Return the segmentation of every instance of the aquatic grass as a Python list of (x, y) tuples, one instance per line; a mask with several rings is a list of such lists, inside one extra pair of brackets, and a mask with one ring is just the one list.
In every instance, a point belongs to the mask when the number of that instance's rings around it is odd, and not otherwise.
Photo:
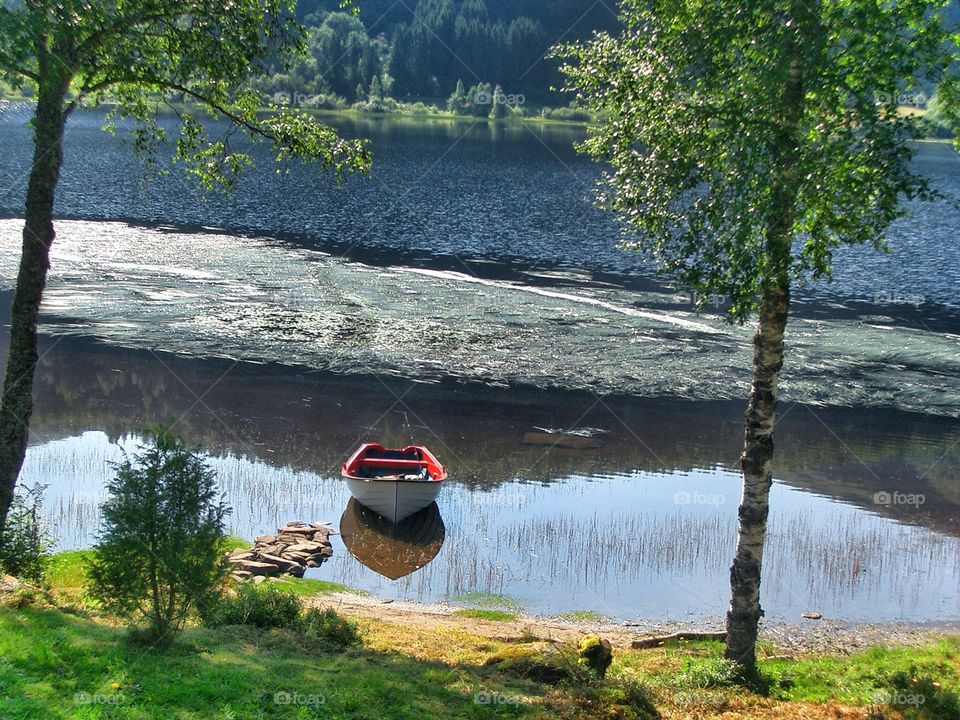
[(456, 616), (475, 619), (494, 621), (513, 621), (518, 619), (519, 615), (515, 613), (502, 610), (475, 608), (463, 608), (452, 613)]
[(451, 601), (459, 604), (472, 605), (482, 608), (491, 609), (497, 609), (518, 610), (522, 609), (520, 602), (508, 595), (498, 593), (479, 591), (470, 591), (454, 596)]
[(558, 619), (581, 623), (605, 623), (611, 621), (610, 617), (594, 610), (576, 610), (564, 613), (554, 616)]

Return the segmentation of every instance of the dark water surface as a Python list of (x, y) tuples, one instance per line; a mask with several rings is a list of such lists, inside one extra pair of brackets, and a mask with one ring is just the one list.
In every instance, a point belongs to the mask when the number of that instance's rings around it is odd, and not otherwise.
[[(142, 427), (163, 420), (207, 451), (233, 508), (231, 531), (248, 538), (292, 519), (341, 521), (350, 534), (316, 575), (394, 597), (429, 600), (504, 594), (534, 612), (558, 613), (590, 609), (619, 619), (723, 616), (741, 481), (736, 471), (748, 377), (750, 328), (729, 327), (715, 312), (697, 317), (684, 298), (656, 281), (638, 257), (616, 250), (617, 227), (588, 202), (598, 169), (570, 148), (583, 132), (571, 127), (336, 119), (344, 133), (371, 136), (377, 161), (373, 179), (351, 179), (341, 192), (308, 167), (282, 177), (262, 168), (244, 179), (234, 198), (203, 201), (175, 173), (147, 185), (124, 143), (101, 133), (102, 116), (88, 112), (73, 119), (66, 137), (67, 160), (57, 204), (58, 235), (43, 316), (43, 357), (25, 479), (48, 484), (48, 511), (65, 547), (88, 546), (96, 530), (109, 460), (136, 446)], [(792, 619), (809, 610), (852, 620), (960, 618), (960, 255), (958, 210), (942, 204), (922, 206), (890, 230), (891, 256), (853, 247), (838, 253), (837, 282), (800, 291), (789, 335), (763, 604), (770, 617)], [(436, 511), (398, 536), (352, 510), (337, 466), (360, 441), (428, 444), (452, 470)], [(17, 257), (29, 144), (26, 108), (0, 104), (0, 216), (0, 312), (6, 318)], [(523, 444), (530, 429), (586, 426), (606, 430), (604, 447), (579, 451)], [(945, 192), (960, 192), (957, 157), (944, 145), (922, 145), (918, 164)]]
[[(573, 125), (506, 124), (438, 119), (323, 117), (345, 135), (370, 138), (376, 161), (371, 178), (350, 178), (342, 191), (333, 188), (329, 178), (309, 166), (294, 166), (288, 175), (274, 174), (267, 152), (254, 149), (259, 165), (242, 179), (233, 198), (213, 197), (205, 203), (178, 171), (146, 183), (142, 165), (134, 158), (122, 128), (114, 138), (102, 132), (103, 113), (82, 111), (71, 118), (65, 137), (65, 164), (57, 195), (57, 214), (66, 217), (217, 227), (286, 239), (294, 245), (365, 259), (376, 257), (371, 250), (389, 251), (391, 263), (425, 258), (462, 272), (464, 262), (498, 259), (520, 268), (557, 267), (649, 275), (641, 258), (618, 250), (619, 230), (613, 221), (591, 204), (599, 166), (574, 151), (573, 144), (584, 139), (584, 129)], [(939, 306), (960, 308), (960, 244), (956, 239), (960, 209), (942, 202), (910, 205), (911, 214), (889, 231), (890, 255), (863, 248), (845, 248), (836, 253), (836, 282), (816, 285), (799, 295), (880, 304), (905, 312), (919, 305), (934, 313)], [(26, 176), (30, 161), (29, 105), (0, 103), (0, 212), (21, 217)], [(918, 167), (945, 194), (960, 198), (960, 161), (948, 144), (927, 142), (919, 147)], [(161, 123), (172, 129), (172, 118)]]

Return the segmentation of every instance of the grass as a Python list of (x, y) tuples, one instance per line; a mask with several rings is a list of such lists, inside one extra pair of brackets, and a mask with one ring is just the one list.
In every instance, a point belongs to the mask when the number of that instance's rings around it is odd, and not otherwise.
[(369, 595), (367, 591), (353, 589), (341, 584), (324, 580), (283, 576), (269, 581), (272, 586), (287, 590), (299, 596), (305, 596), (327, 595), (337, 593), (349, 593), (357, 595)]
[[(642, 651), (618, 650), (605, 682), (554, 685), (486, 664), (491, 658), (524, 649), (532, 653), (545, 644), (479, 636), (460, 628), (437, 627), (428, 632), (401, 619), (356, 619), (365, 646), (338, 650), (297, 630), (233, 626), (215, 629), (190, 626), (169, 649), (154, 649), (132, 643), (129, 633), (112, 619), (98, 616), (96, 606), (80, 613), (30, 606), (24, 609), (0, 608), (0, 716), (3, 720), (148, 718), (253, 720), (263, 718), (320, 718), (360, 720), (431, 718), (579, 718), (651, 720), (653, 707), (661, 718), (822, 720), (844, 718), (867, 720), (960, 720), (960, 638), (946, 637), (917, 647), (875, 648), (842, 656), (811, 654), (789, 660), (775, 657), (760, 660), (761, 681), (750, 690), (738, 686), (717, 642), (678, 642)], [(82, 595), (84, 551), (61, 553), (52, 559), (47, 577), (58, 600)], [(514, 621), (517, 601), (503, 595), (471, 594), (458, 599), (489, 607), (462, 608), (455, 614), (474, 619)], [(301, 596), (341, 590), (342, 586), (322, 581), (286, 579), (271, 582)], [(585, 610), (576, 619), (594, 618)], [(776, 651), (762, 646), (761, 656)]]
[(512, 621), (517, 620), (519, 616), (515, 613), (507, 611), (494, 609), (470, 608), (465, 608), (455, 611), (453, 614), (460, 617), (493, 621)]
[(473, 702), (476, 692), (489, 691), (512, 697), (536, 690), (527, 683), (489, 679), (477, 668), (440, 665), (393, 653), (364, 650), (334, 653), (312, 646), (286, 631), (233, 627), (220, 630), (190, 629), (171, 650), (157, 652), (128, 644), (124, 631), (52, 610), (0, 611), (0, 718), (31, 718), (290, 718), (311, 717), (406, 720), (437, 717), (453, 718), (522, 717), (530, 714), (529, 704), (498, 705), (495, 715), (488, 705)]
[[(873, 708), (876, 718), (916, 718), (920, 720), (960, 720), (960, 637), (950, 637), (923, 646), (890, 648), (878, 647), (845, 656), (807, 655), (792, 659), (759, 660), (760, 679), (750, 696), (793, 704), (845, 705)], [(723, 644), (716, 642), (677, 642), (660, 649), (627, 654), (614, 666), (616, 673), (643, 676), (656, 695), (676, 703), (690, 702), (705, 703), (718, 711), (743, 700), (743, 690), (736, 685), (732, 670), (723, 658)]]
[[(80, 550), (57, 553), (51, 557), (46, 573), (46, 581), (62, 601), (79, 601), (86, 581), (85, 565), (93, 553), (89, 550)], [(316, 579), (283, 576), (268, 581), (274, 586), (304, 597), (340, 593), (350, 593), (358, 595), (368, 595), (366, 591), (356, 589), (334, 582)], [(249, 547), (249, 543), (237, 538), (227, 538), (224, 551)]]
[[(434, 718), (648, 718), (640, 709), (652, 703), (664, 718), (723, 717), (747, 720), (849, 717), (930, 720), (957, 720), (959, 638), (953, 638), (916, 648), (874, 649), (844, 657), (805, 657), (794, 661), (764, 660), (760, 666), (770, 685), (767, 696), (734, 686), (720, 658), (719, 643), (687, 643), (643, 651), (617, 652), (608, 683), (580, 686), (550, 686), (484, 666), (488, 658), (517, 646), (441, 627), (429, 635), (401, 623), (364, 620), (366, 647), (338, 652), (287, 630), (262, 630), (236, 626), (219, 629), (189, 628), (175, 645), (162, 651), (131, 644), (124, 630), (92, 619), (50, 609), (0, 610), (0, 717), (7, 719), (161, 718), (323, 718), (364, 720)], [(923, 696), (924, 704), (892, 708), (876, 701), (880, 692), (895, 700)]]

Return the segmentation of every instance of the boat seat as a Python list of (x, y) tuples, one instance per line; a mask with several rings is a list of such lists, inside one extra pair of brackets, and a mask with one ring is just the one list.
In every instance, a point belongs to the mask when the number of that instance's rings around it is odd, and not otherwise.
[(368, 457), (361, 460), (360, 467), (380, 468), (407, 469), (418, 470), (427, 466), (427, 462), (420, 460), (400, 460), (394, 459), (372, 458)]

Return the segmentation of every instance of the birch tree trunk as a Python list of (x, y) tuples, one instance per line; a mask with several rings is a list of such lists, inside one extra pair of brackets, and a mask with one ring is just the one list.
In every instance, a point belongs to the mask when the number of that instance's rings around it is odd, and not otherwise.
[[(797, 199), (798, 128), (804, 111), (804, 89), (801, 44), (803, 40), (798, 29), (791, 48), (791, 60), (784, 85), (778, 131), (770, 151), (772, 171), (775, 179), (772, 201), (765, 222), (766, 240), (758, 323), (753, 342), (752, 383), (745, 421), (744, 444), (740, 459), (743, 478), (743, 492), (738, 513), (738, 539), (731, 571), (731, 601), (727, 616), (726, 658), (734, 661), (746, 677), (756, 674), (755, 649), (762, 610), (760, 598), (763, 553), (766, 536), (774, 450), (773, 431), (777, 415), (778, 385), (784, 357), (784, 337), (790, 305), (790, 270), (795, 206)], [(801, 5), (794, 6), (791, 19), (793, 26), (810, 24), (795, 20), (809, 21), (809, 10)]]
[(38, 360), (37, 329), (39, 311), (49, 266), (49, 252), (55, 236), (53, 221), (54, 194), (62, 162), (62, 140), (65, 122), (65, 96), (69, 80), (60, 60), (51, 54), (45, 54), (34, 119), (34, 157), (28, 184), (22, 252), (12, 307), (9, 349), (0, 404), (0, 533), (4, 527), (26, 451), (33, 405), (32, 395), (34, 375)]
[[(727, 616), (727, 638), (725, 656), (737, 663), (746, 675), (755, 674), (755, 650), (759, 621), (763, 614), (760, 602), (761, 571), (769, 508), (769, 494), (772, 481), (773, 433), (777, 409), (777, 388), (783, 361), (783, 341), (789, 307), (789, 284), (771, 283), (763, 292), (759, 321), (754, 339), (753, 380), (746, 416), (743, 452), (741, 458), (743, 477), (743, 493), (739, 510), (738, 542), (731, 572), (731, 601)], [(789, 256), (788, 241), (785, 250)]]

